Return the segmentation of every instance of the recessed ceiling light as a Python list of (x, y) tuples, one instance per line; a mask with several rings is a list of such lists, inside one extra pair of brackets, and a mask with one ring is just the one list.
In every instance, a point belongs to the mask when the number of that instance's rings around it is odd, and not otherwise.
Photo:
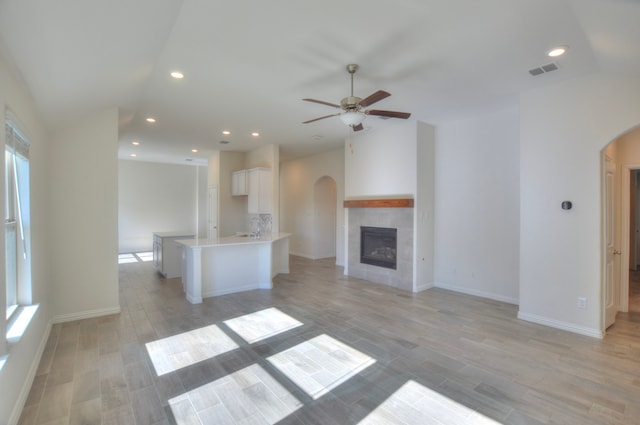
[(232, 133), (228, 130), (224, 130), (223, 129), (222, 134), (226, 135), (230, 135)]
[(566, 52), (568, 48), (564, 46), (558, 46), (560, 47), (556, 47), (550, 50), (547, 54), (550, 57), (557, 57), (561, 56), (566, 53)]
[(131, 157), (136, 157), (138, 156), (134, 153), (130, 154)]
[(140, 144), (140, 142), (138, 141), (132, 141), (132, 145), (137, 146), (141, 145)]
[(192, 153), (196, 153), (199, 151), (196, 149), (192, 149), (191, 151)]
[(258, 132), (255, 132), (251, 133), (252, 136), (257, 137), (260, 135)]
[(182, 79), (184, 78), (184, 74), (182, 72), (178, 71), (174, 71), (169, 75), (175, 79)]
[(152, 117), (148, 117), (147, 119), (146, 117), (146, 121), (149, 123), (155, 123), (156, 121), (156, 119)]

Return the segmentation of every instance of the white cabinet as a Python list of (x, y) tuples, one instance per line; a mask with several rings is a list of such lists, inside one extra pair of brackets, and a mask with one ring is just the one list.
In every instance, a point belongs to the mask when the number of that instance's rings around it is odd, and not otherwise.
[(182, 245), (176, 243), (175, 240), (188, 239), (193, 239), (195, 234), (184, 232), (160, 232), (154, 233), (153, 256), (154, 265), (158, 271), (167, 278), (181, 277), (182, 265)]
[(253, 214), (270, 214), (272, 211), (272, 189), (271, 170), (266, 168), (256, 168), (248, 170), (248, 213)]
[(249, 170), (240, 170), (238, 171), (232, 172), (232, 185), (231, 192), (232, 196), (239, 196), (248, 195), (247, 172)]

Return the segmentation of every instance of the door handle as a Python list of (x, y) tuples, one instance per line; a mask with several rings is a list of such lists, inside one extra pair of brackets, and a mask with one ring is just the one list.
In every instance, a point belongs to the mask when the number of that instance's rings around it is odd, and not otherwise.
[(621, 251), (615, 250), (613, 252), (614, 255), (620, 255), (623, 253), (619, 252)]

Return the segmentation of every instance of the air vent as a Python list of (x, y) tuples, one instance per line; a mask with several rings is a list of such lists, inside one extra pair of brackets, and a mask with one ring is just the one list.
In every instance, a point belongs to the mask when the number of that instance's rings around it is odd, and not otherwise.
[(229, 144), (230, 142), (226, 140), (223, 140), (218, 143), (222, 144)]
[(532, 76), (536, 76), (553, 71), (559, 69), (556, 63), (550, 63), (536, 68), (531, 69), (528, 71)]

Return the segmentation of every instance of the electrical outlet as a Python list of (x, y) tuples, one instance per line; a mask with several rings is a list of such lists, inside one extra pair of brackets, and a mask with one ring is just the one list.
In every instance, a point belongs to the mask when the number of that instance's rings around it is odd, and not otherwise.
[(587, 307), (587, 301), (586, 297), (578, 297), (577, 302), (577, 308), (582, 309), (586, 309)]

